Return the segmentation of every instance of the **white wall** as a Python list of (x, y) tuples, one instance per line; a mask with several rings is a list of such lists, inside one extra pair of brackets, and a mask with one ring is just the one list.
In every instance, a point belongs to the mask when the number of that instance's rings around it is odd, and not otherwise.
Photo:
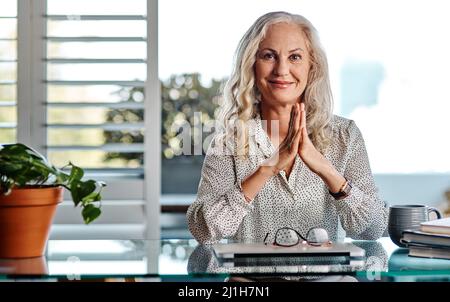
[(425, 204), (430, 206), (441, 207), (447, 204), (446, 203), (445, 192), (450, 190), (450, 174), (445, 174), (378, 174), (374, 176), (376, 183), (379, 188), (379, 192), (382, 199), (386, 201), (389, 205), (398, 204), (409, 204), (414, 203)]

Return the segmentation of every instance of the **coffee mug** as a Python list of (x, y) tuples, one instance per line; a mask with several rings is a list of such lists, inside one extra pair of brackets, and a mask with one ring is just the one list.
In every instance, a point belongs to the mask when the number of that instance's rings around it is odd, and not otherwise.
[(403, 231), (408, 230), (419, 230), (421, 222), (429, 221), (430, 219), (429, 214), (434, 212), (439, 220), (442, 216), (441, 212), (438, 209), (424, 205), (394, 205), (389, 208), (388, 232), (391, 239), (394, 243), (401, 247), (406, 247), (406, 245), (400, 242), (402, 235)]

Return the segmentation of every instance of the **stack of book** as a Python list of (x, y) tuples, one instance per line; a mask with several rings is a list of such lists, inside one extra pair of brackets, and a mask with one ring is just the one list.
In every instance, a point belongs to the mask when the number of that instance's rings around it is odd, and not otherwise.
[(420, 231), (404, 231), (401, 241), (409, 247), (409, 256), (431, 258), (450, 259), (450, 217), (421, 223)]

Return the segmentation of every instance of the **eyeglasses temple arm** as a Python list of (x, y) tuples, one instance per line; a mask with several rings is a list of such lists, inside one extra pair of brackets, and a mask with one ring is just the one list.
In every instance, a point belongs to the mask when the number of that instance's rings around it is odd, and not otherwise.
[(267, 233), (263, 241), (266, 246), (267, 244), (267, 242), (266, 241), (269, 234), (270, 233)]

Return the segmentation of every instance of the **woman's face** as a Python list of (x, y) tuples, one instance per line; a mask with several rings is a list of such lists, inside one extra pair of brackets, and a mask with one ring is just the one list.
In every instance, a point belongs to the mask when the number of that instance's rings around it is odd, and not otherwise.
[(262, 101), (274, 105), (287, 105), (296, 103), (305, 89), (308, 77), (310, 67), (308, 49), (307, 51), (306, 37), (297, 25), (286, 23), (278, 23), (270, 26), (267, 31), (265, 38), (260, 42), (255, 65), (255, 78), (257, 86), (262, 96)]

